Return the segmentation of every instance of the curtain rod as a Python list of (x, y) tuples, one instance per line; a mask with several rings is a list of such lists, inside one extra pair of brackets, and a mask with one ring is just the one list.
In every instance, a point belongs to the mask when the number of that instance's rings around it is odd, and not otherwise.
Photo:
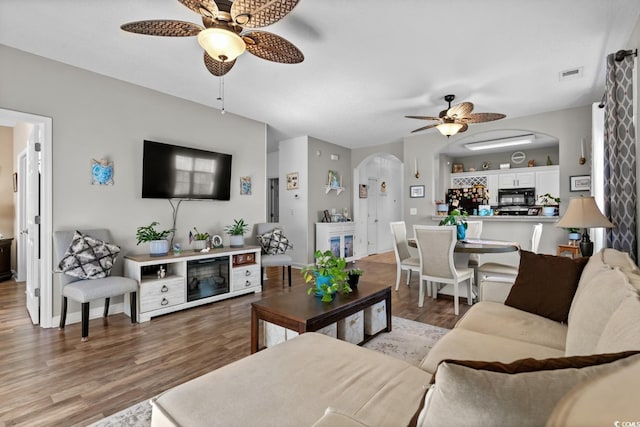
[[(620, 62), (626, 57), (629, 56), (633, 55), (633, 56), (637, 57), (638, 53), (638, 49), (630, 50), (626, 50), (622, 49), (617, 51), (614, 56), (615, 61)], [(601, 109), (605, 107), (605, 103), (606, 91), (605, 91), (598, 106)]]

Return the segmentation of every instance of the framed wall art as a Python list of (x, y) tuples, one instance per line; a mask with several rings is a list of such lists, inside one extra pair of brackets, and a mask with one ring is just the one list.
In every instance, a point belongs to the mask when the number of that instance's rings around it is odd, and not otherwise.
[(368, 196), (368, 188), (366, 184), (359, 184), (359, 198), (367, 198)]
[(410, 187), (410, 198), (424, 198), (425, 196), (425, 186), (423, 185), (413, 185), (411, 186)]
[(591, 175), (581, 175), (579, 176), (570, 176), (570, 192), (586, 191), (590, 191), (591, 187)]
[(252, 193), (252, 187), (251, 178), (250, 176), (246, 176), (244, 177), (240, 177), (240, 194), (243, 195), (251, 195)]
[(288, 173), (286, 179), (287, 177), (287, 190), (294, 190), (298, 189), (298, 172), (294, 172), (292, 173)]

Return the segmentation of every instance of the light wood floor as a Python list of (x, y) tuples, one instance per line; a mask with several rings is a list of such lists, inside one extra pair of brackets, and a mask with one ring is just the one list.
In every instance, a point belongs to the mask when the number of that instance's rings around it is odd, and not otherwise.
[[(61, 426), (86, 425), (121, 410), (170, 388), (248, 355), (250, 330), (250, 303), (289, 290), (282, 289), (281, 269), (268, 269), (269, 279), (262, 294), (252, 294), (155, 318), (149, 322), (133, 325), (123, 313), (90, 321), (90, 341), (80, 343), (80, 324), (69, 324), (63, 332), (31, 325), (25, 306), (24, 284), (11, 281), (0, 283), (0, 426)], [(444, 327), (451, 328), (459, 318), (453, 314), (452, 300), (442, 296), (436, 301), (427, 298), (423, 308), (417, 308), (418, 281), (414, 274), (409, 288), (402, 283), (399, 292), (393, 292), (392, 315)], [(395, 265), (393, 252), (358, 261), (358, 266), (366, 271), (362, 279), (393, 285), (395, 281)], [(305, 286), (299, 271), (293, 269), (293, 287)], [(468, 309), (464, 299), (460, 301), (461, 315)]]

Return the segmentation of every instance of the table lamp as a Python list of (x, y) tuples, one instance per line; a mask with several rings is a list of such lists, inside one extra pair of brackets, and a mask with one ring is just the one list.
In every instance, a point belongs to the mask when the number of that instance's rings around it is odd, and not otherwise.
[(583, 196), (571, 198), (567, 210), (560, 220), (555, 224), (557, 227), (572, 228), (585, 228), (579, 246), (583, 257), (591, 256), (593, 253), (593, 242), (589, 239), (588, 229), (603, 227), (610, 228), (614, 226), (600, 211), (595, 201), (594, 197), (586, 197)]

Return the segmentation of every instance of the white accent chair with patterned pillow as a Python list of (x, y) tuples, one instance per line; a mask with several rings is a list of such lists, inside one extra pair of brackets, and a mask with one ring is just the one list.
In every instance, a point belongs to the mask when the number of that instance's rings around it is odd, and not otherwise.
[(62, 301), (59, 328), (64, 329), (66, 320), (68, 297), (82, 304), (82, 341), (88, 341), (89, 311), (90, 301), (105, 298), (104, 317), (108, 316), (110, 298), (129, 293), (130, 297), (132, 323), (136, 323), (136, 307), (137, 281), (128, 278), (111, 275), (111, 270), (116, 261), (120, 248), (112, 243), (109, 231), (104, 229), (96, 229), (80, 231), (56, 231), (53, 235), (57, 272), (61, 286)]
[(284, 252), (293, 247), (285, 235), (282, 226), (278, 223), (258, 223), (256, 226), (256, 237), (263, 250), (261, 257), (261, 283), (263, 287), (264, 271), (265, 267), (282, 266), (282, 284), (284, 288), (285, 276), (285, 268), (287, 266), (289, 287), (291, 287), (291, 275), (292, 257)]

